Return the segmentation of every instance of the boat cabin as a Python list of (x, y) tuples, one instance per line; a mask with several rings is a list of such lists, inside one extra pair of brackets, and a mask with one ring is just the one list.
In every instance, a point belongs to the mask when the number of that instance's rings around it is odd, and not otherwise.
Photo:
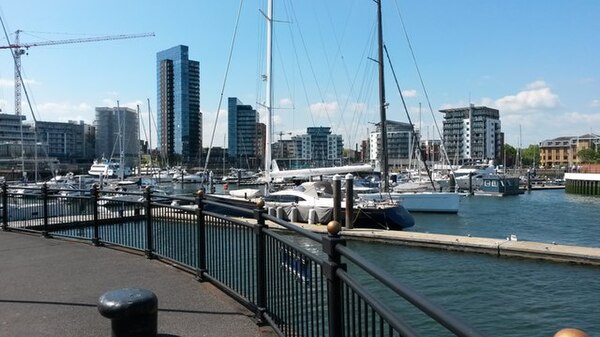
[(481, 177), (482, 183), (478, 190), (474, 193), (479, 195), (502, 196), (523, 194), (519, 187), (519, 177), (509, 177), (498, 175), (485, 175)]

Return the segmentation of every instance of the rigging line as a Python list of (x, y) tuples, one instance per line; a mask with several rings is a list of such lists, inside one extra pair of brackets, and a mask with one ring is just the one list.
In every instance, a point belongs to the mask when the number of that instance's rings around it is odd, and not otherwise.
[[(257, 35), (258, 37), (256, 47), (256, 55), (257, 53), (255, 74), (263, 74), (264, 70), (262, 68), (265, 63), (266, 54), (261, 46), (266, 46), (265, 38), (266, 40), (266, 25), (259, 24), (256, 25), (257, 29)], [(255, 82), (255, 92), (256, 102), (261, 106), (264, 104), (258, 103), (263, 101), (263, 93), (264, 95), (263, 84), (264, 80), (261, 76), (257, 76)], [(257, 15), (262, 19), (263, 15), (266, 11), (264, 7), (259, 9)], [(260, 23), (264, 22), (264, 20), (258, 20)], [(260, 2), (264, 5), (266, 2)], [(225, 143), (224, 146), (225, 149)]]
[(414, 125), (412, 121), (405, 101), (404, 96), (401, 91), (401, 90), (393, 65), (389, 56), (388, 50), (386, 45), (384, 45), (384, 50), (389, 63), (396, 86), (400, 97), (409, 123), (413, 129), (414, 132)]
[[(148, 141), (148, 134), (146, 132), (145, 124), (142, 116), (140, 112), (139, 111), (139, 104), (138, 106), (138, 110), (139, 124), (141, 125), (145, 139)], [(149, 146), (150, 146), (149, 142), (148, 145)]]
[[(318, 29), (319, 37), (322, 47), (322, 49), (327, 66), (328, 70), (328, 77), (327, 84), (324, 90), (327, 90), (330, 85), (333, 91), (336, 102), (340, 101), (338, 91), (333, 78), (333, 75), (337, 62), (332, 64), (333, 60), (337, 59), (338, 55), (341, 55), (341, 51), (340, 44), (335, 33), (335, 29), (332, 29), (334, 40), (336, 40), (338, 47), (331, 59), (328, 57), (327, 48), (328, 44), (325, 43), (324, 36), (322, 33), (325, 30), (321, 29)], [(343, 109), (340, 109), (340, 117), (341, 121), (338, 121), (337, 125), (343, 124), (345, 129), (345, 125), (343, 115)], [(321, 27), (321, 23), (317, 14), (315, 13), (315, 17), (317, 22), (317, 27)], [(329, 13), (328, 8), (324, 2), (325, 12)], [(316, 12), (316, 11), (316, 7), (313, 7), (313, 12)], [(331, 17), (329, 16), (329, 20), (331, 24)], [(332, 129), (334, 126), (332, 122)], [(329, 115), (327, 119), (330, 119)]]
[(441, 150), (447, 163), (450, 164), (449, 158), (445, 149), (443, 138), (433, 111), (427, 90), (426, 89), (416, 58), (404, 21), (398, 5), (397, 0), (394, 1), (394, 2), (406, 40), (410, 50), (413, 62), (415, 66), (420, 82), (422, 88), (427, 101), (428, 107), (430, 111), (434, 124), (436, 130), (441, 141)]
[[(386, 54), (395, 83), (407, 116), (410, 126), (412, 135), (410, 136), (413, 140), (413, 146), (416, 146), (414, 153), (417, 147), (419, 150), (418, 154), (419, 158), (423, 163), (427, 174), (431, 183), (433, 190), (437, 190), (436, 189), (430, 170), (426, 162), (422, 160), (423, 156), (421, 155), (422, 150), (419, 144), (419, 140), (416, 135), (414, 125), (411, 120), (410, 115), (407, 108), (404, 97), (401, 91), (397, 77), (386, 46), (384, 44), (384, 50)], [(410, 149), (411, 151), (414, 149)], [(421, 130), (418, 131), (421, 132)]]
[[(351, 135), (358, 135), (359, 133), (360, 123), (361, 117), (364, 117), (365, 111), (361, 111), (358, 114), (360, 98), (363, 97), (363, 93), (368, 93), (364, 95), (364, 102), (369, 102), (370, 93), (373, 91), (366, 91), (366, 86), (371, 83), (373, 83), (373, 72), (369, 70), (369, 63), (367, 63), (368, 57), (366, 56), (372, 52), (375, 30), (375, 23), (372, 24), (370, 35), (366, 42), (361, 55), (358, 69), (363, 69), (362, 78), (362, 82), (357, 95), (355, 92), (355, 87), (358, 80), (359, 72), (357, 71), (355, 76), (352, 80), (351, 91), (351, 95), (355, 96), (357, 104), (354, 109), (351, 121), (351, 125), (354, 125), (354, 131), (351, 130)], [(346, 75), (349, 79), (348, 68), (345, 68)]]
[(343, 112), (344, 112), (350, 103), (350, 99), (356, 97), (354, 89), (358, 75), (358, 71), (353, 79), (349, 74), (348, 67), (345, 61), (346, 61), (342, 52), (342, 42), (345, 38), (348, 25), (350, 21), (350, 13), (352, 13), (356, 1), (352, 1), (349, 8), (347, 17), (342, 26), (342, 33), (340, 39), (335, 33), (335, 26), (333, 23), (331, 12), (329, 7), (325, 4), (326, 12), (333, 35), (337, 43), (337, 49), (336, 54), (340, 57), (344, 74), (350, 84), (350, 88), (349, 89), (350, 93), (342, 107), (341, 122), (343, 125), (343, 129), (347, 132), (346, 136), (350, 143), (352, 143), (351, 139), (353, 134), (352, 128), (356, 115), (356, 109), (354, 109), (350, 123), (350, 129), (347, 127)]
[[(281, 66), (281, 68), (284, 80), (287, 88), (290, 93), (290, 96), (292, 96), (290, 82), (287, 75), (285, 64), (285, 62), (283, 62), (284, 58), (281, 53), (282, 48), (279, 48), (279, 41), (275, 35), (273, 39), (276, 46), (277, 55), (280, 61), (279, 63)], [(274, 109), (273, 107), (270, 108)]]
[[(330, 118), (320, 86), (317, 80), (316, 73), (312, 62), (309, 55), (307, 46), (301, 29), (298, 29), (299, 33), (305, 55), (306, 55), (310, 70), (318, 92), (319, 92), (319, 96), (323, 105), (323, 107), (326, 113), (327, 118), (330, 125), (333, 125)], [(296, 16), (294, 10), (294, 16), (295, 22), (299, 22)], [(317, 125), (312, 124), (315, 126)]]
[[(221, 107), (222, 106), (223, 96), (227, 80), (230, 67), (238, 29), (243, 5), (243, 0), (240, 0), (240, 3), (236, 20), (236, 24), (232, 36), (226, 69), (221, 89), (219, 100), (212, 132), (211, 137), (210, 144), (208, 149), (204, 168), (204, 172), (207, 172), (207, 169), (214, 140), (217, 125)], [(204, 183), (204, 174), (201, 182)]]
[[(300, 77), (300, 82), (301, 82), (305, 100), (310, 110), (310, 102), (308, 96), (308, 92), (306, 86), (306, 82), (302, 71), (300, 67), (300, 60), (296, 43), (292, 29), (290, 24), (289, 28), (290, 34), (290, 40), (291, 40), (297, 67), (298, 69), (298, 73)], [(291, 12), (294, 19), (296, 19), (295, 10), (292, 2), (290, 2)], [(309, 114), (312, 124), (315, 125), (314, 115), (309, 110)], [(297, 26), (297, 20), (294, 20), (294, 21)]]

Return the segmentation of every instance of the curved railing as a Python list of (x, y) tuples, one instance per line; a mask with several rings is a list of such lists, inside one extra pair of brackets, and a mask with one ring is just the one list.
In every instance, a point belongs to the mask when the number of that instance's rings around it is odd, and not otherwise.
[(411, 321), (402, 320), (403, 314), (394, 305), (401, 300), (432, 319), (439, 326), (457, 336), (481, 336), (474, 329), (416, 292), (396, 281), (394, 277), (346, 246), (346, 241), (339, 235), (340, 225), (334, 221), (328, 225), (329, 234), (323, 235), (311, 232), (271, 215), (260, 204), (254, 209), (229, 206), (200, 192), (195, 198), (158, 196), (148, 188), (142, 193), (107, 191), (94, 188), (90, 191), (52, 189), (47, 186), (18, 188), (2, 184), (2, 230), (38, 232), (46, 236), (66, 237), (89, 241), (96, 245), (117, 246), (142, 252), (149, 258), (156, 258), (167, 261), (195, 274), (199, 280), (211, 282), (254, 312), (257, 322), (269, 324), (277, 334), (284, 336), (416, 336), (422, 333)]

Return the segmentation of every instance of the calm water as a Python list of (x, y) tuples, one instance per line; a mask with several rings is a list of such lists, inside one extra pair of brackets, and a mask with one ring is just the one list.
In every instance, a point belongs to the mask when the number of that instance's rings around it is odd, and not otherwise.
[[(393, 275), (399, 281), (440, 304), (447, 310), (463, 319), (488, 336), (552, 336), (558, 330), (565, 327), (575, 327), (585, 330), (591, 336), (600, 336), (600, 267), (595, 267), (513, 258), (498, 258), (493, 256), (372, 243), (350, 242), (348, 244)], [(570, 195), (561, 190), (533, 191), (519, 196), (499, 198), (491, 197), (463, 197), (459, 214), (449, 215), (415, 214), (416, 224), (410, 231), (474, 236), (504, 239), (511, 234), (516, 234), (519, 240), (524, 240), (596, 247), (600, 247), (600, 198)], [(391, 299), (391, 305), (424, 336), (448, 336), (447, 332), (440, 329), (399, 300), (382, 290), (376, 289), (380, 298)], [(362, 283), (368, 285), (372, 282), (366, 276)]]
[(555, 242), (559, 244), (600, 247), (600, 197), (595, 197), (567, 194), (562, 190), (533, 191), (522, 195), (501, 198), (477, 196), (462, 197), (460, 207), (459, 214), (451, 215), (419, 214), (415, 213), (416, 225), (408, 231), (477, 236), (480, 237), (505, 238), (511, 234), (516, 234), (519, 240), (546, 242)]
[[(495, 336), (552, 336), (558, 329), (566, 327), (577, 327), (586, 331), (591, 336), (600, 335), (600, 268), (513, 258), (499, 258), (491, 256), (389, 245), (351, 242), (351, 246), (395, 276), (400, 281), (421, 293), (471, 324), (486, 335)], [(502, 238), (515, 233), (519, 240), (525, 240), (600, 247), (600, 198), (570, 195), (561, 190), (548, 191), (537, 191), (519, 196), (499, 198), (483, 197), (466, 197), (462, 199), (460, 212), (456, 215), (415, 214), (416, 224), (412, 231)], [(432, 329), (432, 324), (414, 314), (406, 312), (407, 321), (416, 322), (419, 330), (427, 336), (445, 336), (444, 332)], [(404, 310), (400, 302), (393, 304), (400, 310)]]

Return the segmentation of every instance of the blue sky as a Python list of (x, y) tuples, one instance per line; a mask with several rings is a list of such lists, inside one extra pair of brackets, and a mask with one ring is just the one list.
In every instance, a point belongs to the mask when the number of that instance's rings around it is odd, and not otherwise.
[[(435, 138), (433, 115), (441, 129), (441, 108), (461, 107), (471, 103), (499, 109), (506, 142), (515, 146), (533, 144), (549, 138), (600, 131), (600, 19), (600, 1), (528, 0), (452, 0), (384, 0), (384, 38), (412, 119), (421, 128), (424, 137)], [(21, 43), (131, 33), (154, 32), (156, 37), (65, 45), (32, 47), (22, 60), (24, 74), (37, 118), (51, 121), (83, 120), (91, 124), (96, 106), (140, 105), (143, 122), (147, 124), (147, 97), (152, 111), (156, 112), (156, 52), (180, 44), (189, 45), (191, 58), (200, 62), (201, 82), (201, 109), (204, 114), (204, 146), (209, 146), (240, 2), (236, 0), (216, 1), (115, 1), (21, 0), (1, 3), (0, 12), (9, 32), (22, 29)], [(274, 74), (275, 89), (274, 138), (302, 133), (310, 126), (329, 126), (344, 137), (345, 146), (353, 148), (379, 120), (376, 64), (368, 58), (376, 57), (375, 34), (375, 3), (370, 0), (275, 0)], [(259, 9), (266, 7), (265, 0), (242, 2), (239, 23), (214, 144), (221, 147), (226, 137), (226, 97), (233, 96), (260, 109), (266, 91), (259, 75), (264, 74), (265, 24)], [(5, 112), (13, 112), (13, 63), (8, 50), (0, 51), (0, 108)], [(407, 120), (386, 59), (387, 119), (401, 121)], [(430, 102), (426, 99), (401, 25), (400, 13), (404, 21)], [(22, 107), (29, 121), (33, 118), (25, 102)]]

